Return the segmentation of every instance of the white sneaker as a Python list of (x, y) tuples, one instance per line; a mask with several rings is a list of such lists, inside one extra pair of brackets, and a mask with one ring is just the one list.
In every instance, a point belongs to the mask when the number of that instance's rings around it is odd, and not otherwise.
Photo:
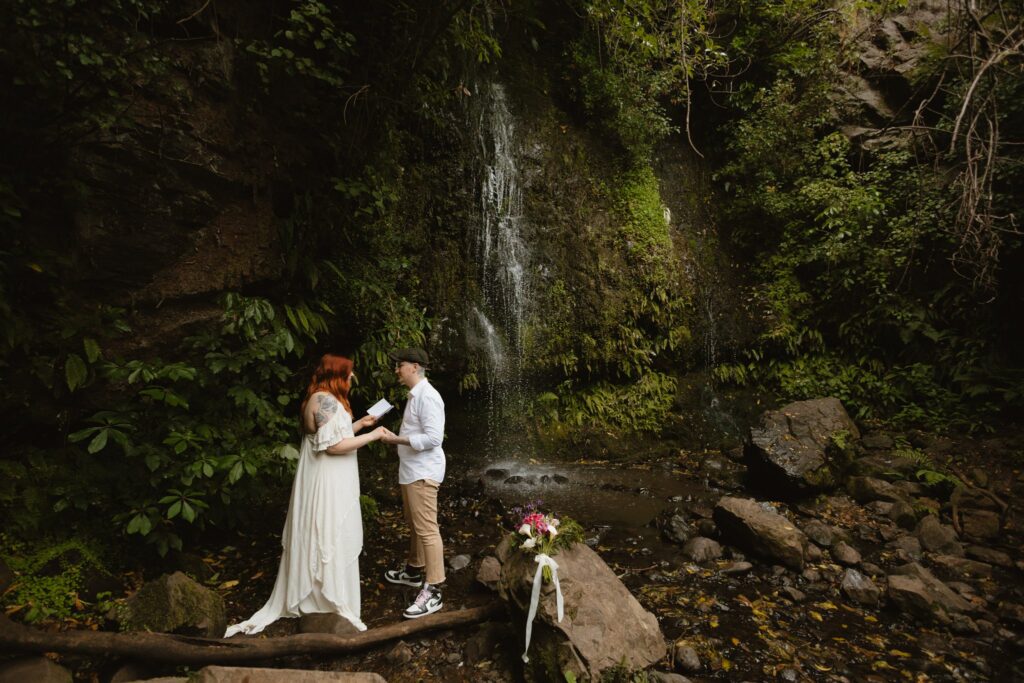
[(421, 590), (412, 604), (404, 611), (403, 616), (412, 619), (422, 617), (438, 611), (443, 607), (443, 603), (441, 591), (438, 586), (431, 586), (427, 583)]

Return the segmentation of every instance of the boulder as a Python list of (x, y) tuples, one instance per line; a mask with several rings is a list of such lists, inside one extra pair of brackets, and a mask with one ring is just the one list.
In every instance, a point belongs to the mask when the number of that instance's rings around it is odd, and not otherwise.
[(769, 484), (776, 484), (793, 493), (803, 494), (833, 489), (846, 466), (846, 457), (838, 457), (839, 453), (831, 438), (844, 431), (849, 439), (859, 439), (859, 431), (837, 398), (823, 398), (791, 403), (776, 411), (766, 411), (762, 416), (760, 426), (751, 428), (745, 451), (749, 469), (759, 478), (766, 474)]
[(941, 567), (958, 576), (985, 577), (991, 577), (993, 573), (993, 569), (991, 565), (986, 563), (961, 557), (939, 554), (935, 554), (930, 559), (935, 565)]
[(812, 520), (803, 526), (803, 531), (808, 538), (820, 547), (828, 548), (834, 543), (834, 536), (832, 528), (828, 525), (818, 520)]
[(912, 476), (918, 466), (916, 462), (909, 458), (889, 453), (884, 454), (874, 454), (865, 456), (858, 459), (852, 464), (851, 472), (861, 476), (868, 476), (888, 480), (898, 480)]
[(348, 619), (340, 615), (331, 613), (310, 613), (299, 616), (298, 633), (319, 633), (343, 636), (354, 635), (360, 632)]
[(941, 524), (938, 518), (933, 515), (928, 515), (918, 523), (915, 533), (920, 542), (923, 549), (930, 552), (959, 556), (963, 556), (964, 552), (954, 529), (950, 526)]
[(673, 652), (673, 657), (676, 667), (688, 673), (697, 673), (702, 667), (702, 663), (695, 649), (684, 642), (680, 641), (675, 644)]
[(376, 673), (360, 672), (322, 671), (291, 669), (214, 666), (206, 666), (189, 678), (190, 683), (386, 683), (385, 679)]
[(988, 510), (963, 510), (962, 515), (962, 527), (964, 535), (979, 540), (987, 540), (997, 538), (1001, 530), (1000, 519), (998, 513)]
[(683, 555), (695, 563), (700, 564), (707, 562), (716, 560), (722, 557), (722, 549), (720, 545), (713, 540), (702, 537), (695, 537), (686, 542), (683, 548)]
[(202, 586), (180, 571), (145, 584), (137, 593), (128, 599), (119, 618), (121, 628), (125, 630), (150, 631), (221, 638), (226, 630), (226, 618), (223, 600), (220, 595)]
[(515, 633), (510, 624), (504, 623), (490, 622), (481, 625), (473, 635), (466, 640), (463, 652), (466, 664), (474, 666), (483, 661), (496, 659), (498, 650), (507, 642), (514, 648), (521, 646), (520, 634)]
[(34, 683), (72, 683), (72, 675), (70, 671), (43, 656), (28, 656), (0, 663), (0, 683), (25, 683), (30, 681)]
[(971, 611), (973, 607), (965, 600), (940, 581), (926, 569), (917, 563), (909, 563), (896, 568), (888, 577), (888, 596), (902, 611), (916, 617), (925, 619), (932, 618), (945, 623), (949, 622), (949, 614)]
[(832, 547), (831, 552), (833, 558), (838, 564), (850, 567), (860, 564), (862, 559), (860, 553), (854, 548), (844, 542), (840, 541)]
[(482, 560), (475, 580), (491, 590), (497, 590), (501, 569), (501, 565), (497, 558), (489, 555)]
[(1004, 552), (983, 546), (969, 545), (965, 550), (967, 557), (983, 562), (1004, 568), (1011, 568), (1013, 564), (1012, 558)]
[(861, 503), (867, 503), (873, 501), (882, 501), (895, 502), (904, 500), (903, 494), (893, 484), (877, 478), (864, 476), (855, 476), (848, 479), (846, 486), (848, 492), (855, 500)]
[(693, 535), (693, 530), (687, 519), (682, 514), (676, 513), (666, 519), (662, 527), (662, 534), (665, 539), (670, 542), (680, 544), (686, 543)]
[(798, 572), (804, 568), (807, 537), (785, 517), (764, 507), (755, 500), (730, 497), (722, 497), (714, 509), (714, 518), (722, 536), (728, 542), (741, 548), (782, 564)]
[(921, 544), (917, 537), (906, 535), (902, 535), (885, 544), (887, 548), (893, 548), (901, 559), (921, 560), (922, 552)]
[(888, 514), (889, 519), (902, 528), (910, 530), (916, 526), (917, 520), (917, 516), (912, 506), (904, 500), (900, 500), (893, 503)]
[[(666, 655), (667, 646), (655, 616), (643, 608), (603, 560), (585, 544), (577, 544), (553, 557), (558, 566), (558, 574), (564, 599), (564, 617), (560, 623), (557, 618), (554, 582), (545, 583), (542, 589), (529, 650), (528, 673), (538, 680), (563, 680), (566, 671), (583, 680), (599, 680), (604, 672), (623, 666), (629, 671), (647, 669)], [(510, 552), (502, 565), (499, 587), (500, 596), (524, 617), (528, 612), (536, 566), (534, 555), (526, 552)]]
[(997, 612), (999, 618), (1003, 621), (1011, 622), (1018, 626), (1024, 626), (1024, 605), (1010, 602), (1002, 602), (998, 605)]
[(692, 683), (691, 679), (675, 673), (652, 670), (648, 674), (647, 679), (652, 683)]
[(850, 568), (845, 571), (841, 584), (841, 591), (851, 600), (860, 604), (873, 606), (878, 604), (881, 592), (871, 579), (865, 576), (855, 569)]

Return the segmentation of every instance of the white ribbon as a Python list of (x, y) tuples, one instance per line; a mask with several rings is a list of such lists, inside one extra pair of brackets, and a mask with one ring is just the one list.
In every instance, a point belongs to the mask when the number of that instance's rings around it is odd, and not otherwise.
[(564, 605), (557, 572), (558, 564), (549, 556), (540, 552), (535, 558), (537, 566), (533, 582), (530, 607), (526, 624), (525, 647), (522, 659), (524, 663), (528, 663), (529, 659), (527, 655), (532, 635), (532, 624), (538, 608), (542, 579), (543, 568), (546, 566), (551, 568), (552, 579), (556, 590), (556, 605), (558, 622), (562, 621), (564, 614)]

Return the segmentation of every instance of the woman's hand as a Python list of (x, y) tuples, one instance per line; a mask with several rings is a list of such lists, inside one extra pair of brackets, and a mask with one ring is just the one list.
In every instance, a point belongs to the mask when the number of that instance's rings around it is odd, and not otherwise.
[(394, 436), (392, 432), (385, 427), (381, 426), (373, 430), (370, 434), (373, 441), (384, 439), (389, 436)]
[(377, 418), (368, 414), (358, 420), (354, 424), (354, 431), (358, 432), (359, 431), (365, 428), (373, 426), (377, 422)]

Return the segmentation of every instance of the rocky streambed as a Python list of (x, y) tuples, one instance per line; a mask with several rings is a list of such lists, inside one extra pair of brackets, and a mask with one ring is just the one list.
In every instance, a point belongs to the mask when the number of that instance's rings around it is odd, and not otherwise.
[[(829, 681), (1008, 681), (1024, 679), (1024, 558), (1017, 501), (1024, 491), (1020, 434), (976, 439), (858, 429), (837, 400), (823, 399), (772, 410), (753, 426), (743, 447), (716, 451), (668, 450), (636, 460), (540, 462), (521, 460), (475, 464), (454, 456), (441, 511), (449, 571), (446, 610), (503, 600), (508, 606), (508, 619), (410, 638), (374, 650), (334, 659), (286, 658), (270, 665), (287, 668), (374, 672), (387, 680), (550, 680), (553, 671), (577, 670), (577, 679), (646, 680)], [(585, 526), (586, 544), (558, 556), (569, 620), (557, 623), (551, 585), (542, 592), (529, 665), (522, 662), (525, 588), (534, 566), (499, 543), (512, 528), (511, 508), (539, 499), (543, 509), (573, 516)], [(394, 623), (413, 592), (384, 585), (378, 574), (402, 555), (404, 544), (399, 500), (389, 462), (363, 462), (363, 487), (378, 499), (382, 515), (368, 524), (363, 556), (363, 618), (371, 629)], [(186, 570), (224, 601), (228, 622), (246, 617), (263, 603), (274, 579), (280, 540), (271, 532), (233, 537)], [(119, 680), (116, 663), (66, 657), (63, 662), (81, 680)], [(214, 620), (219, 629), (226, 613), (187, 615), (168, 609), (178, 619), (165, 630), (199, 634)], [(337, 625), (303, 620), (278, 621), (265, 635), (332, 631)], [(171, 566), (146, 568), (146, 587), (183, 583), (155, 578)], [(151, 675), (183, 674), (166, 668), (147, 670)]]

